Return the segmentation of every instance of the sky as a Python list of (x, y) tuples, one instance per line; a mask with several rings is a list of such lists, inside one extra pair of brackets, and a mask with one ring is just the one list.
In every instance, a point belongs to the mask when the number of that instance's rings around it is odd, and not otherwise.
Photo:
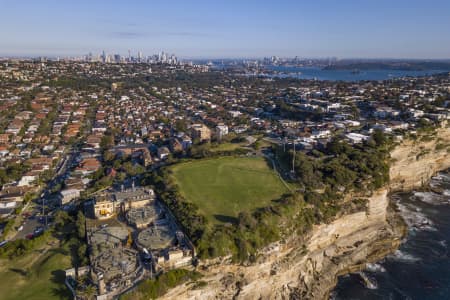
[(150, 55), (163, 51), (187, 58), (254, 58), (276, 55), (282, 57), (294, 57), (385, 58), (450, 58), (450, 0), (284, 0), (184, 0), (148, 1), (82, 0), (71, 1), (65, 0), (0, 0), (0, 55), (19, 56), (70, 56), (90, 53), (97, 54), (104, 50), (111, 54), (119, 53), (125, 56), (129, 49), (134, 56), (139, 50), (145, 55)]

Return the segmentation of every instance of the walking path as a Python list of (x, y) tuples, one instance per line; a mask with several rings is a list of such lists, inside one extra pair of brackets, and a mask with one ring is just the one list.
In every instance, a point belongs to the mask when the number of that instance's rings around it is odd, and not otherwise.
[(278, 170), (276, 166), (276, 164), (274, 160), (270, 157), (269, 156), (264, 154), (264, 156), (272, 162), (273, 168), (282, 182), (287, 188), (290, 192), (294, 192), (293, 190), (283, 178), (279, 171)]

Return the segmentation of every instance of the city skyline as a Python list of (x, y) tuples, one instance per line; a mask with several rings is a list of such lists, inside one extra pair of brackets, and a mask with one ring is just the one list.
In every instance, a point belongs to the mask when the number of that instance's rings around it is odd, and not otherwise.
[(443, 1), (433, 1), (433, 5), (418, 1), (397, 1), (393, 3), (384, 0), (371, 3), (352, 1), (311, 3), (302, 1), (283, 1), (275, 3), (267, 1), (247, 1), (243, 3), (232, 1), (209, 2), (205, 1), (158, 3), (103, 1), (92, 3), (80, 0), (75, 4), (48, 0), (38, 3), (27, 1), (2, 1), (1, 5), (7, 14), (0, 20), (0, 26), (4, 27), (0, 56), (73, 56), (100, 52), (127, 54), (130, 48), (149, 55), (163, 51), (185, 58), (256, 58), (274, 55), (282, 57), (329, 57), (334, 56), (342, 58), (395, 58), (450, 59), (450, 41), (447, 36), (450, 26), (446, 13), (450, 10), (450, 3)]

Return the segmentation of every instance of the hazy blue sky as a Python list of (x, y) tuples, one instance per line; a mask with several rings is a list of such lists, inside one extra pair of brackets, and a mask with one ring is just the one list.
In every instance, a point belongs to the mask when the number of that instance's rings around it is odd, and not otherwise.
[(0, 55), (67, 55), (105, 52), (126, 54), (129, 48), (134, 54), (139, 50), (148, 55), (164, 50), (182, 57), (258, 57), (274, 55), (283, 56), (318, 57), (336, 56), (341, 57), (450, 58), (450, 0), (307, 0), (277, 1), (253, 0), (212, 0), (206, 1), (184, 0), (161, 1), (63, 0), (0, 0)]

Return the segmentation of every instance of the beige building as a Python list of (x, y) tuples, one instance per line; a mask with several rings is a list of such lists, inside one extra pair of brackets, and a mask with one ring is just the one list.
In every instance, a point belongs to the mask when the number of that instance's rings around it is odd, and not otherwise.
[(116, 212), (119, 208), (114, 201), (105, 195), (100, 195), (95, 198), (94, 209), (94, 213), (95, 217), (99, 219), (103, 219), (111, 217), (116, 214)]
[(193, 124), (191, 130), (191, 137), (194, 139), (198, 139), (201, 141), (206, 141), (211, 139), (211, 130), (206, 126), (202, 124)]
[(132, 208), (139, 208), (144, 206), (148, 204), (155, 199), (153, 189), (143, 188), (141, 187), (137, 188), (133, 187), (129, 189), (118, 191), (108, 191), (101, 194), (95, 197), (94, 202), (93, 208), (95, 217), (100, 219), (104, 219), (109, 218), (119, 213), (123, 213), (127, 211)]

